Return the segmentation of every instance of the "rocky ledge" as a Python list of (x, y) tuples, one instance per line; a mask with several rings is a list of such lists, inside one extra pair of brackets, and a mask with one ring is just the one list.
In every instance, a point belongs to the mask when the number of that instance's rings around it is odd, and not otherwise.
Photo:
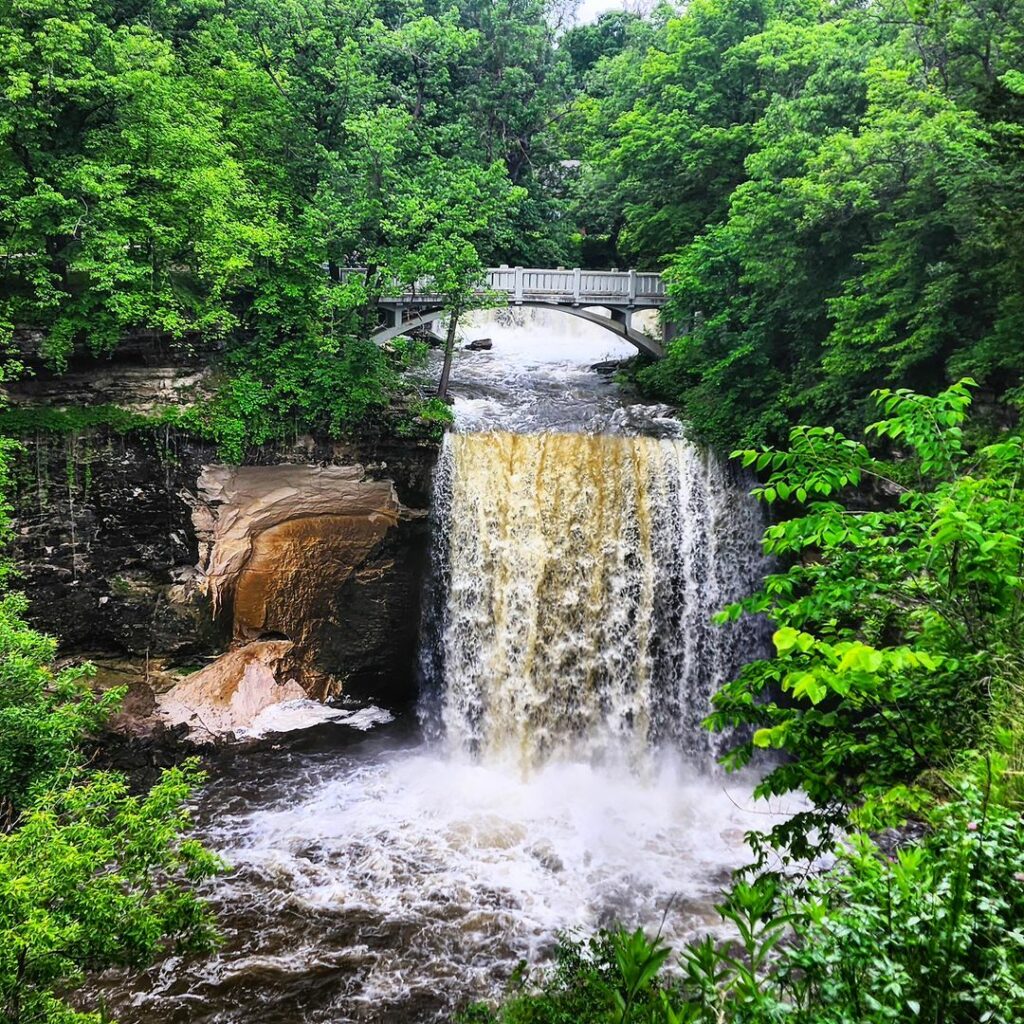
[[(342, 692), (387, 701), (406, 700), (414, 686), (421, 582), (429, 557), (427, 514), (436, 448), (423, 442), (376, 439), (342, 444), (309, 437), (251, 452), (247, 466), (220, 463), (214, 447), (172, 427), (119, 431), (104, 426), (65, 436), (41, 432), (21, 439), (27, 447), (16, 468), (15, 552), (34, 625), (61, 638), (63, 656), (98, 658), (103, 680), (128, 684), (136, 710), (169, 688), (204, 686), (215, 676), (222, 691), (246, 692), (255, 674), (269, 674), (282, 694), (322, 699)], [(88, 401), (105, 402), (125, 389), (124, 373), (83, 369), (75, 386)], [(143, 387), (144, 370), (130, 367), (130, 389), (147, 397), (166, 388), (167, 368), (147, 367), (153, 387)], [(54, 398), (38, 380), (18, 400), (22, 405)]]

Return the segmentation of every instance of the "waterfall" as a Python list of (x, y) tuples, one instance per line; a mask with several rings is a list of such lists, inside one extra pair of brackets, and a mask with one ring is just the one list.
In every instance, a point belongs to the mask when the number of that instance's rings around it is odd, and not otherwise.
[(435, 562), (437, 614), (429, 666), (432, 722), (452, 747), (491, 760), (512, 759), (529, 768), (559, 758), (623, 758), (635, 765), (658, 748), (671, 747), (701, 766), (713, 763), (714, 737), (700, 726), (714, 690), (763, 649), (763, 626), (748, 619), (724, 628), (712, 625), (712, 613), (751, 590), (763, 569), (759, 546), (760, 514), (735, 470), (685, 440), (636, 436), (491, 432), (448, 435), (436, 479), (435, 512), (439, 518)]

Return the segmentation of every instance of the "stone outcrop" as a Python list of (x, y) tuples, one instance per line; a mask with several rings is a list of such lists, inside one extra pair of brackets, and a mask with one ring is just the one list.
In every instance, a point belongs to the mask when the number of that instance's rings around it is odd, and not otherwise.
[(386, 553), (386, 539), (402, 519), (417, 519), (418, 513), (402, 508), (392, 482), (368, 479), (360, 466), (291, 465), (265, 466), (206, 466), (198, 478), (198, 500), (192, 516), (199, 545), (200, 585), (216, 610), (231, 620), (233, 641), (243, 643), (279, 636), (294, 641), (299, 675), (309, 693), (324, 697), (340, 691), (345, 679), (364, 667), (342, 654), (360, 632), (364, 649), (384, 651), (373, 631), (351, 630), (352, 621), (361, 622), (368, 607), (378, 613), (383, 635), (402, 631), (406, 597), (386, 587), (387, 581), (403, 574), (394, 557)]
[(289, 658), (294, 648), (292, 641), (265, 641), (250, 644), (222, 655), (214, 663), (190, 676), (156, 700), (156, 716), (170, 726), (186, 724), (193, 739), (215, 738), (253, 729), (259, 715), (273, 705), (306, 697), (306, 691), (288, 672)]
[(107, 429), (65, 437), (42, 434), (21, 439), (27, 450), (15, 466), (14, 552), (20, 573), (18, 585), (30, 599), (29, 616), (34, 625), (59, 637), (64, 651), (149, 660), (168, 658), (179, 664), (194, 664), (224, 648), (230, 637), (229, 625), (215, 618), (197, 586), (198, 547), (192, 522), (196, 476), (215, 452), (173, 431), (141, 431), (122, 435)]
[[(221, 465), (215, 447), (174, 428), (163, 426), (121, 433), (102, 427), (66, 437), (43, 433), (22, 438), (27, 450), (15, 469), (15, 554), (34, 625), (61, 638), (63, 654), (95, 657), (119, 665), (118, 682), (143, 682), (158, 689), (229, 650), (257, 642), (290, 642), (289, 671), (305, 692), (321, 696), (341, 688), (362, 696), (397, 700), (413, 692), (422, 575), (427, 565), (428, 529), (425, 518), (436, 448), (420, 443), (368, 437), (356, 444), (306, 438), (250, 451), (247, 466)], [(193, 386), (202, 370), (194, 366), (172, 372), (147, 349), (127, 367), (108, 363), (74, 366), (71, 378), (48, 379), (41, 370), (12, 396), (17, 404), (65, 404), (65, 388), (72, 388), (69, 404), (123, 403), (134, 394), (136, 409)]]
[[(213, 465), (204, 467), (197, 481), (199, 501), (192, 516), (200, 546), (200, 563), (206, 588), (216, 607), (244, 569), (257, 575), (275, 571), (280, 561), (273, 553), (288, 545), (288, 536), (299, 549), (313, 547), (317, 535), (332, 536), (336, 530), (319, 531), (309, 521), (319, 517), (348, 518), (364, 522), (371, 528), (365, 531), (372, 543), (397, 522), (400, 506), (392, 482), (366, 480), (362, 466), (316, 466), (300, 465), (244, 466)], [(280, 529), (298, 521), (305, 523), (305, 533)], [(261, 548), (258, 567), (250, 564), (259, 539)], [(278, 531), (274, 541), (263, 538), (265, 531)], [(290, 572), (287, 563), (280, 566), (283, 571)]]

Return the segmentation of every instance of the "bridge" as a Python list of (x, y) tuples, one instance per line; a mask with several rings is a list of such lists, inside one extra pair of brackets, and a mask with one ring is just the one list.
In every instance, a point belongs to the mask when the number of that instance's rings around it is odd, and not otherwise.
[[(671, 337), (671, 325), (664, 325), (662, 339), (657, 339), (632, 325), (633, 314), (641, 310), (660, 308), (668, 300), (661, 274), (635, 271), (602, 271), (574, 269), (543, 269), (501, 266), (487, 270), (477, 293), (481, 299), (505, 299), (510, 306), (553, 307), (601, 326), (631, 343), (640, 351), (658, 359), (664, 356), (663, 343)], [(381, 297), (378, 304), (391, 321), (372, 336), (377, 345), (437, 320), (443, 313), (444, 297), (433, 290), (431, 280), (422, 280), (398, 294)], [(365, 268), (352, 268), (341, 271), (342, 280), (365, 273)]]

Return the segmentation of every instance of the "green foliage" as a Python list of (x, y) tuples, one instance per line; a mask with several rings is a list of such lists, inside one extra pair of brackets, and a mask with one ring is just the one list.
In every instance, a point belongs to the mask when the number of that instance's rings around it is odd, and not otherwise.
[(441, 440), (446, 429), (452, 424), (454, 417), (450, 406), (444, 401), (438, 398), (432, 398), (425, 401), (414, 402), (410, 408), (410, 418), (398, 426), (397, 431), (400, 436), (416, 438), (437, 442)]
[(12, 822), (34, 795), (73, 775), (83, 761), (75, 746), (82, 736), (98, 728), (119, 702), (122, 694), (113, 690), (96, 699), (88, 687), (89, 670), (79, 667), (53, 672), (49, 667), (56, 652), (56, 642), (27, 627), (21, 617), (28, 604), (21, 595), (9, 592), (0, 595), (0, 824)]
[[(356, 5), (325, 0), (244, 0), (228, 5), (174, 1), (154, 6), (87, 1), (30, 0), (0, 9), (0, 324), (0, 344), (19, 326), (43, 330), (42, 356), (60, 370), (76, 352), (109, 353), (129, 334), (144, 332), (175, 338), (179, 346), (223, 353), (231, 373), (211, 406), (184, 423), (216, 438), (227, 456), (306, 424), (332, 433), (378, 426), (383, 409), (407, 401), (398, 363), (362, 345), (377, 320), (376, 298), (396, 284), (434, 276), (450, 308), (463, 308), (483, 266), (498, 260), (567, 261), (569, 226), (547, 184), (560, 168), (549, 128), (572, 95), (571, 61), (555, 46), (556, 29), (543, 2)], [(342, 267), (369, 267), (367, 281), (342, 280)]]
[(554, 954), (552, 966), (537, 977), (531, 977), (523, 963), (510, 983), (507, 1002), (497, 1012), (482, 1003), (472, 1006), (459, 1016), (459, 1024), (578, 1024), (586, 1021), (601, 1022), (610, 1020), (618, 968), (616, 960), (615, 934), (603, 931), (584, 940), (577, 940), (567, 935), (562, 935)]
[(783, 440), (793, 422), (828, 422), (849, 431), (862, 427), (869, 412), (855, 397), (887, 381), (929, 392), (966, 373), (1010, 399), (1018, 393), (1022, 371), (1024, 208), (1024, 101), (1016, 72), (1024, 58), (1024, 8), (1000, 2), (907, 5), (880, 0), (865, 5), (810, 1), (701, 0), (673, 18), (656, 13), (620, 55), (598, 62), (576, 111), (585, 142), (577, 216), (589, 235), (607, 238), (618, 254), (610, 259), (666, 268), (671, 303), (667, 314), (683, 331), (662, 362), (639, 371), (638, 380), (647, 392), (678, 404), (693, 436), (723, 449)]
[[(963, 428), (973, 382), (963, 381), (932, 398), (905, 391), (878, 391), (874, 396), (886, 416), (865, 433), (901, 456), (893, 466), (831, 428), (794, 428), (788, 450), (764, 449), (733, 453), (766, 477), (754, 494), (767, 503), (807, 504), (803, 512), (767, 527), (764, 549), (782, 563), (759, 592), (724, 611), (723, 621), (747, 612), (767, 615), (775, 627), (775, 657), (753, 662), (715, 696), (711, 727), (755, 729), (726, 756), (731, 767), (747, 764), (757, 747), (774, 747), (789, 754), (759, 784), (763, 795), (803, 790), (815, 808), (776, 828), (773, 839), (801, 857), (813, 851), (808, 830), (817, 829), (817, 841), (826, 845), (851, 808), (862, 825), (879, 828), (920, 810), (931, 798), (920, 782), (927, 770), (952, 767), (962, 749), (992, 745), (1000, 729), (1019, 759), (1022, 667), (1020, 652), (1024, 502), (1020, 490), (1024, 444), (1017, 433), (973, 452), (965, 445)], [(914, 465), (917, 479), (905, 485), (895, 482), (899, 463)]]
[(614, 57), (623, 52), (629, 44), (630, 31), (635, 28), (641, 19), (635, 12), (622, 10), (612, 10), (602, 13), (595, 22), (575, 25), (566, 32), (560, 44), (568, 53), (578, 81), (583, 82), (586, 76), (601, 60)]
[(184, 801), (202, 777), (193, 764), (166, 771), (145, 797), (129, 796), (124, 780), (115, 775), (93, 772), (71, 785), (51, 789), (32, 803), (13, 830), (0, 835), (0, 1004), (5, 1022), (91, 1022), (99, 1019), (96, 1014), (73, 1011), (60, 996), (83, 978), (83, 972), (118, 965), (138, 966), (151, 961), (170, 941), (177, 949), (199, 951), (212, 949), (216, 938), (209, 912), (193, 891), (192, 885), (218, 869), (219, 862), (196, 841), (182, 837), (190, 822)]
[(150, 415), (107, 404), (84, 407), (55, 408), (44, 406), (29, 405), (0, 407), (0, 433), (15, 437), (23, 437), (38, 433), (53, 434), (63, 436), (101, 428), (105, 428), (121, 433), (151, 429), (167, 423), (175, 423), (180, 417), (179, 410), (170, 408)]
[(47, 354), (59, 366), (79, 337), (97, 350), (112, 347), (126, 328), (142, 326), (180, 336), (191, 330), (212, 337), (221, 336), (238, 321), (229, 296), (251, 274), (256, 262), (272, 256), (281, 246), (280, 225), (256, 193), (222, 132), (220, 104), (189, 75), (169, 40), (144, 23), (118, 24), (109, 4), (30, 0), (6, 7), (0, 18), (0, 50), (6, 56), (0, 68), (0, 230), (3, 292), (9, 321), (47, 328)]
[(259, 445), (313, 431), (335, 438), (376, 421), (387, 426), (396, 418), (400, 427), (406, 420), (392, 408), (396, 396), (409, 390), (401, 377), (403, 369), (422, 360), (422, 348), (400, 344), (390, 353), (371, 343), (351, 340), (340, 346), (321, 340), (295, 338), (268, 349), (255, 342), (237, 348), (227, 360), (227, 375), (210, 402), (191, 406), (180, 418), (183, 425), (217, 441), (222, 457), (235, 462), (241, 461), (248, 445)]

